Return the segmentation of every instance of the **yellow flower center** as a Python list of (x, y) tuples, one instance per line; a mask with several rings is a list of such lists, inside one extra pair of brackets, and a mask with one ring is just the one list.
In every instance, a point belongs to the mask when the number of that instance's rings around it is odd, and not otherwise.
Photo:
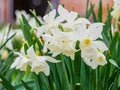
[(27, 58), (29, 58), (29, 56), (27, 55), (24, 56)]
[(85, 46), (89, 46), (91, 43), (91, 39), (90, 38), (86, 38), (86, 40), (85, 38), (83, 42)]
[(98, 52), (102, 52), (101, 49), (97, 48)]
[(98, 59), (100, 62), (103, 61), (103, 57), (101, 56), (99, 56)]

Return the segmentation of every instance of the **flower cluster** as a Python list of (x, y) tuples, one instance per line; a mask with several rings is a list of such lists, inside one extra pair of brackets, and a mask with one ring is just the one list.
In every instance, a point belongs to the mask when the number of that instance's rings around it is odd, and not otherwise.
[[(93, 69), (97, 68), (98, 65), (104, 65), (107, 63), (105, 55), (102, 53), (108, 49), (104, 43), (100, 40), (97, 39), (100, 38), (102, 39), (102, 37), (101, 33), (103, 29), (103, 23), (95, 23), (91, 24), (89, 20), (85, 18), (80, 18), (78, 13), (73, 11), (70, 12), (68, 11), (60, 5), (58, 7), (58, 15), (57, 12), (55, 9), (53, 10), (49, 13), (44, 16), (43, 19), (42, 25), (36, 29), (35, 33), (38, 39), (42, 39), (43, 42), (41, 42), (43, 45), (43, 52), (52, 54), (52, 57), (48, 56), (36, 56), (35, 52), (32, 45), (27, 51), (27, 54), (24, 53), (24, 49), (22, 47), (22, 52), (20, 53), (15, 53), (19, 55), (14, 62), (11, 67), (12, 68), (20, 69), (22, 71), (26, 71), (26, 69), (28, 65), (31, 66), (31, 71), (36, 73), (37, 74), (42, 71), (43, 73), (44, 71), (45, 75), (49, 75), (49, 67), (46, 61), (53, 62), (51, 63), (56, 63), (60, 61), (54, 59), (55, 56), (62, 54), (71, 58), (71, 60), (74, 60), (75, 56), (75, 53), (80, 50), (81, 52), (81, 54), (80, 54), (83, 60), (87, 65), (92, 67)], [(79, 46), (79, 50), (75, 48), (77, 40), (78, 41), (80, 42)]]
[(43, 38), (44, 42), (44, 47), (43, 51), (46, 52), (49, 50), (53, 57), (54, 57), (62, 53), (63, 54), (67, 56), (71, 57), (72, 60), (74, 60), (75, 52), (79, 51), (75, 49), (76, 41), (80, 40), (80, 45), (79, 45), (81, 52), (81, 56), (86, 64), (90, 66), (94, 69), (97, 68), (98, 65), (105, 65), (107, 62), (105, 57), (103, 53), (104, 51), (108, 49), (104, 43), (101, 41), (96, 39), (101, 38), (102, 38), (101, 31), (102, 33), (103, 25), (105, 24), (101, 23), (97, 23), (91, 24), (90, 21), (84, 18), (79, 18), (78, 15), (79, 17), (78, 13), (77, 13), (73, 11), (70, 12), (68, 11), (60, 5), (58, 7), (58, 15), (56, 15), (56, 10), (53, 10), (49, 13), (43, 17), (44, 23), (42, 26), (38, 28), (36, 34), (38, 38), (41, 37)]
[(23, 71), (26, 71), (27, 69), (28, 64), (30, 67), (31, 65), (31, 71), (36, 73), (37, 74), (40, 72), (44, 72), (46, 76), (47, 75), (48, 76), (50, 72), (49, 66), (48, 65), (46, 61), (48, 61), (53, 63), (57, 63), (60, 61), (58, 61), (53, 58), (49, 56), (37, 56), (33, 48), (33, 46), (32, 46), (27, 50), (27, 54), (25, 54), (24, 49), (24, 45), (21, 50), (21, 53), (17, 52), (14, 53), (16, 54), (20, 57), (17, 57), (11, 66), (11, 68), (21, 69), (19, 70)]
[(112, 16), (117, 19), (120, 17), (120, 0), (112, 0), (114, 1), (113, 10), (111, 13)]

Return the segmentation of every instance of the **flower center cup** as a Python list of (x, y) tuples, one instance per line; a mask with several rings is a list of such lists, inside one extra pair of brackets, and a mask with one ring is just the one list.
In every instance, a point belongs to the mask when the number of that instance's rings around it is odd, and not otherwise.
[(103, 61), (103, 57), (101, 56), (99, 56), (98, 59), (101, 63)]
[(91, 39), (89, 38), (87, 38), (83, 40), (84, 45), (87, 46), (91, 45)]

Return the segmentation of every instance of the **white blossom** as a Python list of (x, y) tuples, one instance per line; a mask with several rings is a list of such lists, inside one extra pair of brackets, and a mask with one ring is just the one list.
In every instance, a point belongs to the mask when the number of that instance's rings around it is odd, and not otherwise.
[(74, 55), (76, 51), (75, 48), (75, 40), (72, 40), (68, 34), (64, 32), (63, 32), (57, 28), (56, 28), (52, 30), (52, 35), (47, 34), (47, 35), (44, 36), (45, 41), (44, 50), (46, 52), (48, 48), (53, 55), (54, 56), (56, 56), (62, 53), (67, 56), (69, 56), (73, 59), (74, 59)]
[(21, 52), (22, 53), (17, 52), (13, 52), (18, 55), (18, 56), (12, 64), (11, 67), (12, 68), (20, 69), (22, 71), (26, 71), (27, 67), (31, 61), (27, 58), (24, 51), (24, 47), (22, 47)]
[(33, 48), (33, 46), (31, 46), (27, 52), (29, 59), (33, 62), (29, 65), (31, 66), (31, 71), (36, 73), (37, 74), (40, 72), (42, 72), (46, 75), (48, 76), (50, 72), (50, 69), (48, 63), (47, 65), (47, 61), (54, 63), (56, 63), (61, 62), (49, 56), (36, 56), (35, 52)]
[(114, 1), (113, 10), (111, 13), (112, 16), (117, 19), (120, 17), (120, 0), (112, 0)]
[(73, 11), (70, 12), (64, 8), (60, 5), (58, 7), (58, 12), (60, 16), (60, 17), (64, 19), (64, 22), (62, 24), (64, 31), (76, 31), (76, 30), (78, 25), (79, 27), (78, 28), (80, 28), (80, 26), (82, 26), (86, 24), (90, 24), (89, 20), (88, 20), (84, 18), (76, 18), (78, 17), (78, 13)]
[[(96, 24), (92, 24), (88, 27), (89, 28), (83, 31), (81, 31), (80, 42), (81, 56), (86, 64), (90, 66), (94, 69), (97, 68), (98, 65), (101, 65), (101, 63), (98, 63), (99, 61), (98, 55), (100, 55), (102, 54), (98, 54), (98, 52), (104, 53), (103, 52), (108, 49), (105, 44), (101, 41), (95, 40), (100, 37), (101, 37), (102, 27), (103, 29), (103, 24), (101, 23), (94, 23)], [(102, 56), (102, 58), (104, 58), (103, 55)], [(102, 60), (105, 61), (105, 60), (106, 59)]]

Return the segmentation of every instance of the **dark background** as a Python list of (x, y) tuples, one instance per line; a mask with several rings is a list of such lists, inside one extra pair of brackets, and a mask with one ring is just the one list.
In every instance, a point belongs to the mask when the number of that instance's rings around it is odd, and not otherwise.
[[(16, 9), (17, 10), (24, 10), (28, 13), (30, 14), (29, 9), (35, 9), (35, 10), (37, 14), (38, 15), (43, 16), (44, 15), (46, 10), (47, 10), (48, 4), (47, 0), (14, 0), (14, 11), (15, 12)], [(15, 13), (14, 12), (14, 18), (15, 17)]]

